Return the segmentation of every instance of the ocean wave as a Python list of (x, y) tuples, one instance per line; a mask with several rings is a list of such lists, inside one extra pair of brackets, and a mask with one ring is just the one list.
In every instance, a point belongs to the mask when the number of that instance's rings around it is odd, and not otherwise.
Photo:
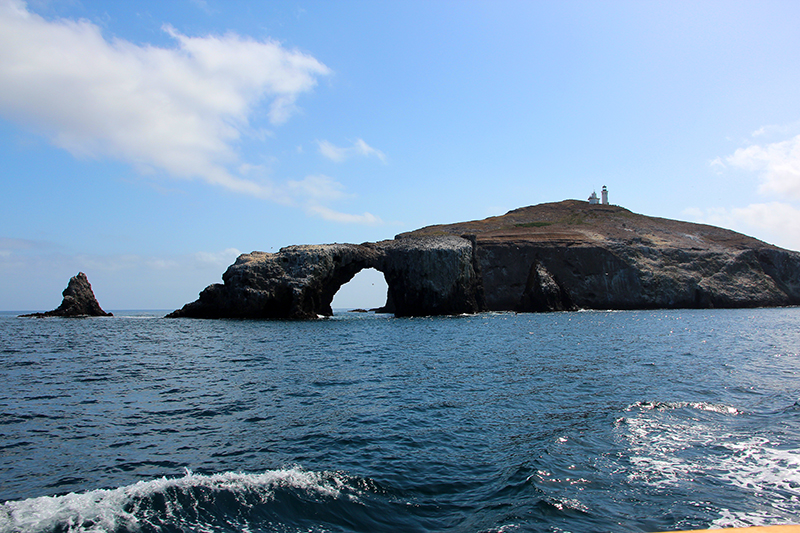
[(734, 407), (721, 404), (716, 404), (704, 402), (665, 402), (657, 401), (655, 402), (645, 401), (636, 402), (626, 408), (626, 411), (645, 410), (653, 410), (664, 411), (687, 408), (703, 411), (732, 415), (738, 415), (743, 412)]
[(372, 488), (368, 481), (338, 473), (305, 471), (298, 466), (256, 474), (227, 472), (213, 475), (200, 475), (187, 471), (183, 477), (156, 479), (114, 489), (99, 489), (88, 492), (4, 502), (0, 507), (0, 533), (79, 532), (84, 533), (175, 530), (238, 531), (251, 529), (252, 524), (279, 523), (282, 527), (293, 524), (299, 526), (311, 515), (321, 516), (318, 507), (329, 507), (334, 502), (359, 506), (359, 495)]
[(710, 524), (710, 529), (737, 528), (745, 528), (757, 526), (765, 526), (786, 524), (787, 520), (777, 513), (766, 511), (758, 511), (742, 512), (724, 508), (720, 510), (720, 517)]

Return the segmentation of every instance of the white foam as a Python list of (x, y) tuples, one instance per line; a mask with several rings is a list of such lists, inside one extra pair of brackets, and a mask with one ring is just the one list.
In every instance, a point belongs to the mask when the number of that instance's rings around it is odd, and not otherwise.
[[(297, 467), (251, 474), (229, 472), (205, 476), (187, 471), (185, 476), (178, 478), (161, 478), (111, 490), (96, 490), (84, 493), (72, 493), (61, 496), (48, 496), (7, 502), (0, 506), (0, 533), (50, 531), (60, 524), (72, 532), (103, 532), (120, 528), (136, 529), (141, 517), (137, 516), (138, 503), (150, 496), (176, 490), (188, 494), (192, 489), (203, 488), (213, 491), (230, 491), (236, 494), (246, 494), (250, 500), (266, 502), (272, 499), (275, 489), (283, 487), (300, 489), (315, 493), (321, 497), (340, 498), (342, 489), (346, 486), (345, 480), (337, 474), (310, 472)], [(166, 497), (166, 517), (178, 516), (182, 513), (177, 503)], [(356, 496), (348, 495), (352, 500)]]
[(785, 524), (786, 519), (776, 514), (763, 511), (755, 512), (744, 512), (732, 511), (729, 509), (725, 508), (720, 510), (720, 517), (711, 523), (710, 529), (732, 528), (730, 527), (744, 528), (754, 526), (761, 526)]
[(764, 438), (753, 437), (737, 443), (729, 444), (728, 448), (734, 452), (731, 457), (720, 462), (720, 468), (723, 472), (720, 477), (733, 485), (743, 489), (759, 492), (766, 489), (777, 490), (791, 495), (800, 500), (800, 450), (784, 450), (777, 448), (776, 444)]
[[(637, 415), (620, 419), (619, 424), (628, 443), (632, 468), (628, 475), (630, 480), (661, 488), (680, 486), (690, 488), (695, 479), (711, 479), (737, 489), (740, 493), (752, 495), (754, 501), (765, 501), (765, 507), (756, 512), (744, 513), (727, 509), (720, 509), (721, 517), (713, 523), (718, 527), (778, 524), (789, 516), (796, 516), (800, 508), (800, 450), (782, 448), (780, 444), (765, 437), (731, 432), (723, 419), (705, 419), (675, 410), (685, 408), (717, 413), (725, 417), (741, 414), (739, 410), (729, 406), (690, 402), (633, 404), (627, 411), (638, 411)], [(706, 454), (704, 448), (715, 451)]]
[(704, 402), (637, 402), (627, 407), (626, 411), (643, 410), (657, 410), (662, 411), (686, 408), (717, 413), (735, 415), (742, 414), (741, 411), (734, 407), (721, 404), (715, 404)]

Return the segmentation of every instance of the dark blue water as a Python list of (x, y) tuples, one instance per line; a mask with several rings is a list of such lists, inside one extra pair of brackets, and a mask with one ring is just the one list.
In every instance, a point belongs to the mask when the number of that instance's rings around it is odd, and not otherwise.
[(503, 314), (411, 319), (348, 313), (313, 322), (167, 320), (148, 315), (87, 319), (0, 317), (0, 531), (460, 531), (643, 531), (800, 522), (800, 309), (791, 309)]

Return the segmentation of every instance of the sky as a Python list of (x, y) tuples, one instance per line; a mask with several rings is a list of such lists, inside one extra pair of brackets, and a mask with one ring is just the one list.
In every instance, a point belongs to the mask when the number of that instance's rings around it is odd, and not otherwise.
[[(379, 241), (427, 225), (481, 219), (528, 205), (586, 197), (607, 185), (611, 203), (647, 215), (719, 225), (792, 250), (800, 250), (800, 1), (645, 2), (637, 1), (301, 1), (187, 0), (118, 2), (83, 0), (0, 0), (0, 311), (30, 311), (55, 309), (70, 277), (85, 271), (103, 309), (175, 309), (193, 300), (243, 252), (276, 251), (287, 245)], [(369, 307), (383, 304), (386, 284), (374, 270), (341, 289), (333, 307)]]

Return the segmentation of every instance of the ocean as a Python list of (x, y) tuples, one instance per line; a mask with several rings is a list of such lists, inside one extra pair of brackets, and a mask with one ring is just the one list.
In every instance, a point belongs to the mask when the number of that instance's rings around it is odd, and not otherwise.
[(116, 312), (114, 317), (77, 319), (0, 317), (0, 532), (374, 532), (640, 532), (713, 527), (800, 523), (800, 308), (777, 309), (580, 312), (537, 314), (491, 313), (455, 317), (395, 318), (390, 315), (338, 312), (326, 320), (286, 321), (162, 319), (159, 313)]

